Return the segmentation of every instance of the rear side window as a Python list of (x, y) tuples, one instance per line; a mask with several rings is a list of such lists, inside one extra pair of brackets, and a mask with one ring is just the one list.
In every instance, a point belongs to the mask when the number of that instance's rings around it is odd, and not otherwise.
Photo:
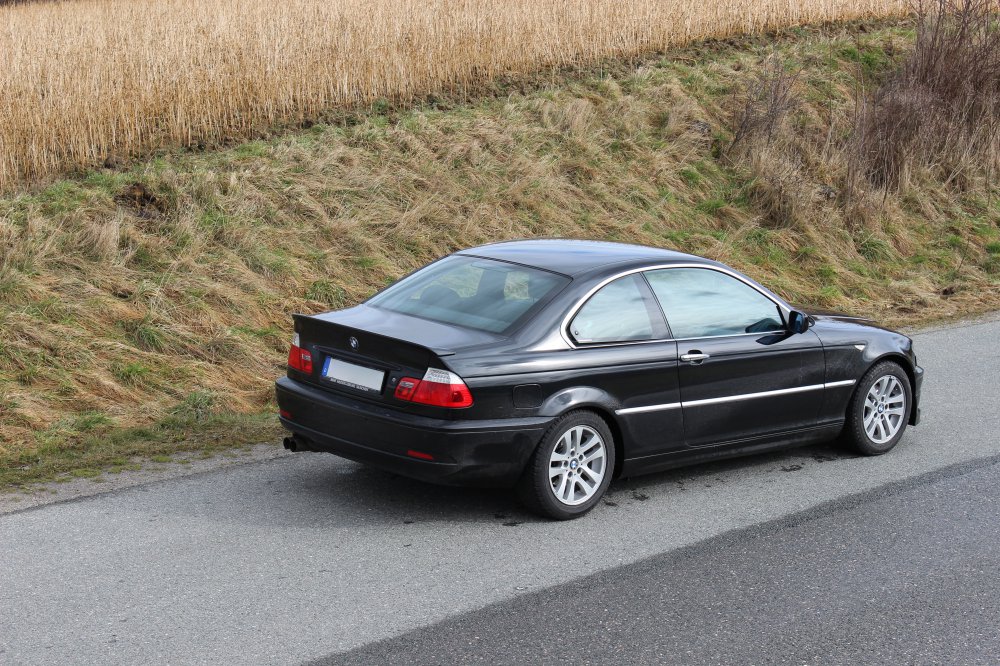
[(570, 323), (570, 332), (574, 340), (579, 344), (622, 342), (649, 340), (654, 338), (654, 322), (646, 302), (639, 282), (642, 278), (637, 275), (630, 275), (611, 282), (595, 293), (584, 305)]
[(513, 327), (536, 306), (562, 289), (570, 281), (566, 277), (544, 271), (487, 259), (453, 255), (424, 268), (369, 299), (368, 304), (379, 308), (487, 332), (502, 333)]
[(676, 339), (721, 336), (784, 330), (784, 324), (778, 306), (771, 300), (742, 281), (718, 271), (694, 268), (673, 268), (646, 272), (646, 277), (665, 314), (673, 335)]

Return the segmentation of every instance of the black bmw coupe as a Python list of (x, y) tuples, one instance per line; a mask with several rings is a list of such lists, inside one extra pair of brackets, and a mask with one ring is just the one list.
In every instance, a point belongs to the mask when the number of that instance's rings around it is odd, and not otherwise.
[(922, 374), (909, 338), (854, 317), (796, 309), (754, 281), (720, 263), (674, 251), (614, 243), (564, 240), (532, 240), (498, 243), (458, 252), (416, 271), (356, 307), (313, 316), (296, 315), (287, 376), (275, 383), (281, 422), (292, 434), (284, 442), (293, 451), (326, 451), (403, 475), (440, 483), (512, 486), (531, 509), (558, 520), (580, 516), (597, 505), (613, 477), (653, 472), (696, 462), (838, 438), (868, 456), (886, 453), (899, 442), (907, 425), (917, 425)]

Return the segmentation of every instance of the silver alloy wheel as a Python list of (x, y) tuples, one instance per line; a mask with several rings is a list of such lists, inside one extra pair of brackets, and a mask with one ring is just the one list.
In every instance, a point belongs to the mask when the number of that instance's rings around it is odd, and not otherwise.
[(550, 457), (550, 487), (556, 499), (563, 504), (573, 506), (586, 502), (597, 492), (606, 473), (607, 460), (605, 442), (598, 432), (589, 426), (579, 425), (568, 429), (559, 439)]
[(886, 375), (879, 378), (871, 387), (865, 399), (863, 421), (865, 431), (869, 439), (876, 444), (883, 444), (891, 440), (900, 430), (904, 424), (906, 405), (906, 393), (900, 380), (893, 375)]

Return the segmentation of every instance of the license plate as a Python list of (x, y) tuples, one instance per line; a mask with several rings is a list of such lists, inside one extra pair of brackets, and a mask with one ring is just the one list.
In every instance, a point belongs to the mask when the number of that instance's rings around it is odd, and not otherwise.
[(322, 376), (333, 382), (353, 389), (370, 393), (380, 393), (384, 382), (384, 372), (370, 368), (349, 363), (341, 360), (328, 357), (324, 364)]

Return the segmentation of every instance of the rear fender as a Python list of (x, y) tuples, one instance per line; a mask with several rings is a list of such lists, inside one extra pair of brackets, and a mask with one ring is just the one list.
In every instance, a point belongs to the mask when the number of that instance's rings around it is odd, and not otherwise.
[(588, 409), (596, 413), (607, 422), (613, 436), (616, 453), (616, 463), (613, 473), (615, 477), (619, 475), (623, 466), (625, 458), (625, 437), (622, 426), (614, 415), (616, 410), (621, 404), (604, 391), (593, 387), (574, 387), (562, 390), (545, 400), (539, 410), (540, 415), (556, 417), (562, 414), (578, 409)]
[(619, 403), (603, 390), (592, 387), (583, 386), (563, 389), (544, 400), (539, 410), (539, 415), (555, 417), (575, 409), (583, 409), (589, 407), (598, 407), (605, 411), (612, 413)]

